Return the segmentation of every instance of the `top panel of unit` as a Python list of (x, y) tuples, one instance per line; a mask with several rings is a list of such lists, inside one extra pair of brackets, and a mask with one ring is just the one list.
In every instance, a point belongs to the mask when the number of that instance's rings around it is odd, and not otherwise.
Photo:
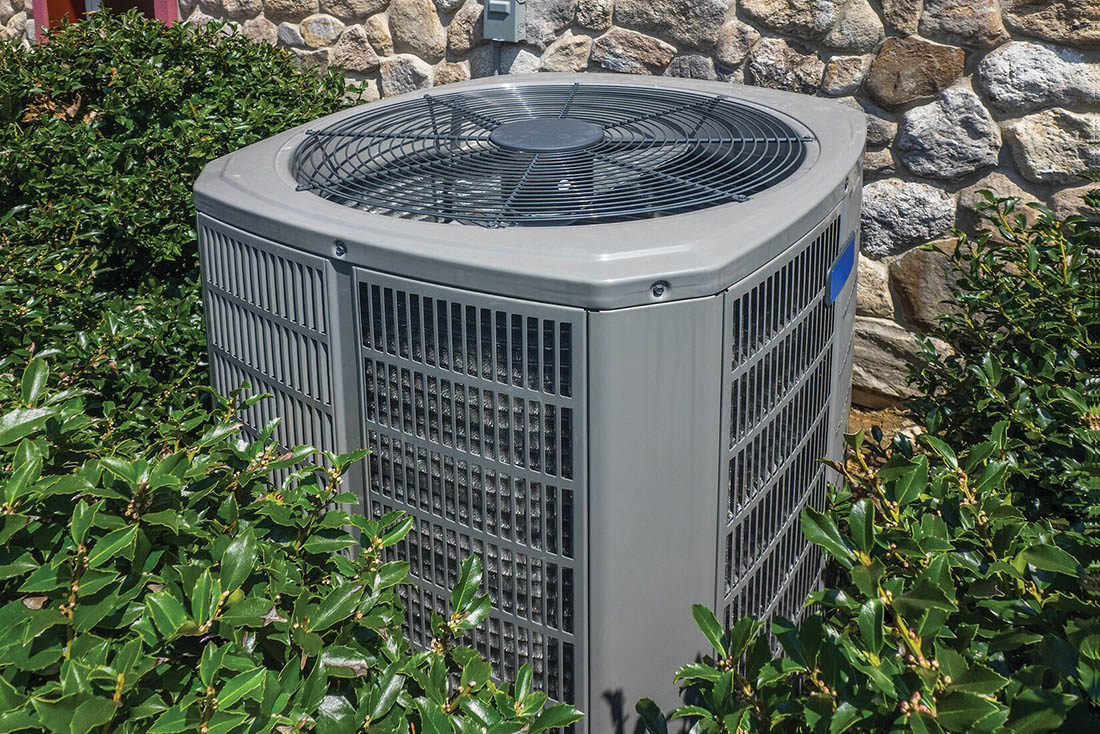
[(456, 222), (492, 227), (595, 224), (682, 213), (743, 200), (780, 182), (799, 169), (813, 136), (797, 131), (777, 115), (726, 96), (695, 91), (577, 82), (570, 84), (496, 87), (427, 94), (385, 106), (375, 106), (325, 126), (306, 130), (307, 139), (295, 151), (293, 168), (299, 187), (332, 201), (374, 213), (443, 223)]
[(846, 201), (845, 228), (854, 227), (865, 133), (865, 115), (835, 101), (725, 82), (627, 75), (541, 73), (489, 77), (393, 97), (336, 113), (246, 147), (209, 164), (195, 184), (196, 209), (210, 220), (351, 266), (498, 295), (594, 309), (614, 308), (717, 294), (747, 275), (808, 233)]

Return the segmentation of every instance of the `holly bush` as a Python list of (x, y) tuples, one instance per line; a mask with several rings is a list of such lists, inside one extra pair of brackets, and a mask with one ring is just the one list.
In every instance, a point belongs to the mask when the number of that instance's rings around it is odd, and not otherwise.
[[(862, 434), (848, 436), (855, 464), (835, 464), (845, 481), (831, 493), (826, 511), (804, 510), (803, 531), (841, 570), (838, 583), (812, 595), (798, 624), (778, 617), (767, 630), (761, 621), (745, 617), (724, 631), (708, 608), (695, 606), (695, 617), (714, 655), (681, 668), (676, 677), (694, 703), (678, 708), (672, 716), (692, 718), (697, 734), (748, 732), (912, 732), (916, 734), (954, 732), (1014, 734), (1094, 728), (1100, 705), (1100, 606), (1082, 590), (1082, 569), (1076, 558), (1059, 545), (1059, 537), (1050, 521), (1028, 519), (1014, 503), (1009, 484), (1015, 474), (1007, 423), (995, 424), (989, 437), (958, 455), (938, 437), (922, 436), (923, 452), (903, 440), (888, 448), (865, 440)], [(654, 734), (666, 732), (665, 719), (650, 701), (637, 705)], [(779, 643), (781, 655), (773, 658), (770, 641)]]
[[(912, 378), (921, 395), (913, 407), (928, 431), (952, 443), (964, 443), (1003, 420), (1017, 470), (1009, 481), (1020, 506), (1029, 516), (1049, 518), (1087, 564), (1100, 573), (1100, 371), (1100, 227), (1083, 216), (1060, 218), (1043, 205), (1032, 204), (1028, 217), (1013, 199), (996, 199), (986, 191), (984, 214), (991, 227), (971, 237), (961, 232), (950, 256), (957, 282), (953, 311), (942, 317), (932, 335), (952, 348), (942, 355), (931, 338), (925, 340)], [(1099, 188), (1084, 197), (1100, 212)]]
[(28, 52), (15, 43), (0, 44), (0, 323), (0, 371), (19, 370), (33, 354), (47, 353), (61, 387), (83, 390), (87, 411), (110, 420), (102, 425), (112, 441), (131, 438), (144, 443), (153, 425), (202, 396), (196, 388), (207, 381), (191, 186), (203, 166), (213, 158), (343, 107), (355, 96), (339, 75), (300, 71), (289, 52), (225, 33), (223, 28), (165, 24), (134, 13), (95, 13), (82, 22), (53, 29), (47, 42)]
[[(159, 429), (160, 442), (144, 451), (117, 452), (100, 442), (100, 430), (78, 391), (54, 389), (46, 361), (34, 358), (20, 376), (1, 381), (0, 450), (3, 501), (0, 518), (0, 731), (176, 733), (266, 732), (476, 734), (536, 733), (575, 722), (581, 714), (566, 704), (545, 707), (546, 695), (531, 689), (531, 670), (524, 667), (513, 686), (492, 683), (489, 664), (457, 640), (489, 614), (479, 560), (472, 555), (462, 565), (448, 618), (434, 617), (435, 642), (428, 651), (411, 651), (402, 634), (403, 607), (397, 591), (410, 570), (407, 561), (382, 562), (383, 550), (404, 538), (413, 520), (396, 512), (376, 520), (332, 507), (355, 500), (341, 488), (343, 472), (365, 452), (336, 456), (295, 471), (281, 486), (271, 484), (271, 472), (299, 466), (316, 452), (304, 447), (280, 453), (269, 441), (272, 423), (254, 443), (242, 439), (233, 416), (241, 406), (220, 399), (212, 416), (194, 406)], [(189, 441), (187, 427), (196, 422), (209, 427)]]

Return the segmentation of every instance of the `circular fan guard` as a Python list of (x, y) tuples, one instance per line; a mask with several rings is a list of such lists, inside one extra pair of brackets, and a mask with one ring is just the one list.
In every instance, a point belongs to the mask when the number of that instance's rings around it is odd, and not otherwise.
[(775, 116), (725, 97), (670, 90), (579, 83), (570, 85), (507, 86), (436, 95), (370, 108), (324, 129), (307, 130), (307, 139), (296, 150), (293, 163), (299, 190), (310, 190), (325, 198), (370, 212), (442, 222), (454, 221), (488, 226), (588, 224), (686, 212), (742, 200), (785, 179), (801, 166), (809, 139)]

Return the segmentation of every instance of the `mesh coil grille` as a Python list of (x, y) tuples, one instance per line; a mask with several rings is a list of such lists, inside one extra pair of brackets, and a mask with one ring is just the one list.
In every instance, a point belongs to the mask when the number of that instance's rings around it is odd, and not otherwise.
[(747, 614), (765, 618), (775, 615), (796, 616), (807, 593), (817, 584), (822, 558), (803, 538), (797, 517), (807, 502), (820, 507), (825, 497), (826, 467), (816, 460), (828, 454), (834, 426), (830, 411), (834, 355), (834, 310), (824, 295), (829, 269), (839, 252), (840, 220), (837, 216), (816, 234), (775, 260), (746, 284), (737, 286), (726, 293), (727, 324), (726, 351), (730, 361), (727, 382), (729, 448), (723, 473), (726, 520), (719, 532), (719, 561), (718, 598), (728, 624)]
[[(274, 399), (262, 400), (239, 414), (246, 431), (254, 436), (272, 419), (282, 417), (273, 437), (283, 447), (307, 444), (331, 450), (335, 448), (325, 261), (321, 259), (242, 234), (233, 236), (205, 225), (199, 235), (213, 387), (225, 394), (247, 382), (251, 386), (246, 395), (271, 393)], [(277, 478), (281, 480), (288, 472), (283, 470)]]
[(484, 588), (492, 600), (491, 618), (468, 639), (492, 662), (495, 676), (511, 680), (522, 663), (531, 663), (537, 684), (553, 698), (575, 702), (582, 689), (574, 659), (582, 621), (577, 600), (584, 584), (578, 563), (584, 467), (574, 460), (583, 450), (582, 389), (573, 376), (583, 373), (583, 311), (481, 296), (361, 271), (358, 284), (367, 447), (371, 449), (368, 493), (373, 514), (401, 509), (417, 518), (413, 533), (392, 549), (392, 557), (410, 561), (413, 587), (407, 591), (407, 632), (414, 645), (430, 644), (430, 612), (446, 613), (446, 600), (462, 559), (474, 552), (481, 557), (485, 568)]
[(322, 129), (307, 131), (308, 139), (295, 151), (294, 168), (301, 190), (309, 190), (334, 201), (383, 215), (491, 226), (596, 223), (684, 212), (742, 200), (779, 183), (801, 167), (808, 139), (773, 113), (726, 97), (676, 90), (578, 83), (507, 86), (434, 95), (369, 108)]

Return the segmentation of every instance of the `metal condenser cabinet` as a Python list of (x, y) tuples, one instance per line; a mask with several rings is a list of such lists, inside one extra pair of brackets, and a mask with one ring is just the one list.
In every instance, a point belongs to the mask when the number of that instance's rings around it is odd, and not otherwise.
[(823, 563), (799, 533), (799, 510), (823, 501), (828, 470), (815, 459), (840, 453), (849, 395), (864, 116), (832, 102), (757, 88), (668, 78), (542, 74), (479, 80), (345, 110), (210, 163), (195, 186), (213, 381), (224, 392), (243, 384), (274, 395), (243, 416), (252, 431), (276, 415), (284, 419), (275, 437), (285, 446), (307, 443), (334, 450), (371, 449), (368, 468), (352, 479), (367, 513), (403, 510), (415, 518), (414, 530), (394, 553), (412, 563), (406, 632), (415, 644), (428, 643), (430, 610), (442, 610), (463, 557), (481, 555), (494, 611), (472, 640), (505, 679), (529, 662), (541, 689), (588, 712), (581, 731), (632, 730), (633, 702), (644, 695), (675, 704), (674, 670), (701, 648), (689, 604), (710, 602), (727, 620), (744, 614), (796, 616)]

